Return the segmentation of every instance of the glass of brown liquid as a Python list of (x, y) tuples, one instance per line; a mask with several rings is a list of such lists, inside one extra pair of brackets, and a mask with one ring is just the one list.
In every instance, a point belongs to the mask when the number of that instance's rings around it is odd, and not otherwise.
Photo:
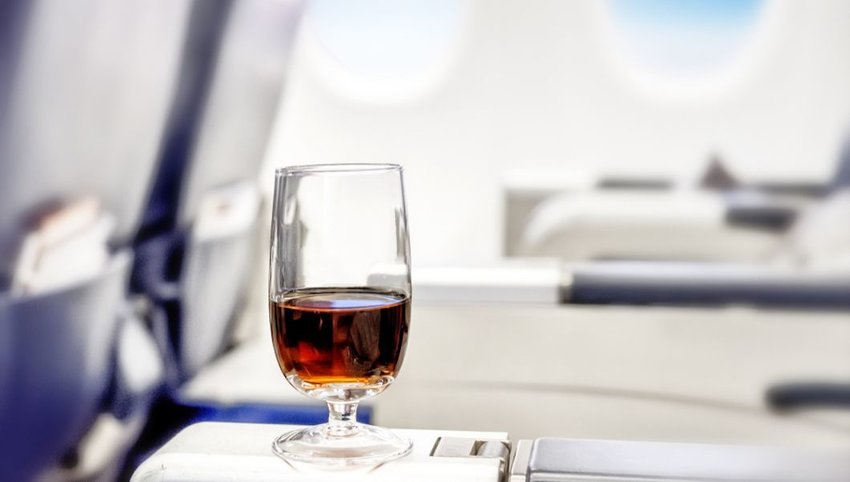
[(287, 167), (276, 171), (272, 224), (269, 291), (272, 340), (279, 365), (289, 383), (303, 394), (326, 402), (329, 409), (329, 422), (280, 435), (273, 443), (273, 451), (286, 460), (340, 466), (382, 463), (410, 452), (411, 441), (389, 430), (356, 422), (358, 401), (382, 393), (397, 376), (403, 360), (410, 323), (410, 260), (406, 210), (401, 166), (390, 164), (336, 164)]

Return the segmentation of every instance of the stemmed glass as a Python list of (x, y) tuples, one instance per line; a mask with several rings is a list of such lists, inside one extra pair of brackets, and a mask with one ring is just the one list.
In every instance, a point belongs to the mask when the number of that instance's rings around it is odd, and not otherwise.
[(395, 380), (402, 363), (408, 336), (411, 298), (409, 241), (401, 166), (390, 164), (335, 164), (287, 167), (276, 171), (271, 239), (269, 295), (272, 339), (279, 366), (289, 383), (301, 393), (328, 403), (329, 422), (280, 435), (273, 443), (273, 451), (286, 460), (333, 465), (377, 464), (408, 454), (412, 442), (388, 430), (356, 422), (358, 401), (381, 393)]

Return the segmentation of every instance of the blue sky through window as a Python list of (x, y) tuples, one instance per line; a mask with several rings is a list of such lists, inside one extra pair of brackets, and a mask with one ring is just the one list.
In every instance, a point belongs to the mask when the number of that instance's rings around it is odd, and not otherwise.
[(459, 32), (465, 2), (460, 0), (313, 0), (310, 9), (311, 24), (330, 54), (353, 71), (363, 74), (383, 76), (402, 76), (414, 74), (421, 69), (441, 60)]
[(750, 38), (763, 5), (762, 0), (608, 0), (616, 29), (622, 36), (629, 54), (633, 59), (656, 74), (678, 76), (698, 76), (711, 73), (722, 68), (735, 59), (736, 55)]

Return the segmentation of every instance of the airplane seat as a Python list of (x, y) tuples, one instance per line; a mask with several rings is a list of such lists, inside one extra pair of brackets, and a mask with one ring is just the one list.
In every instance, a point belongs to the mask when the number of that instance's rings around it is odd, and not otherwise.
[(525, 256), (554, 256), (566, 261), (576, 261), (614, 259), (726, 261), (751, 261), (766, 257), (778, 246), (781, 237), (768, 231), (728, 226), (726, 222), (726, 205), (724, 199), (716, 193), (648, 191), (607, 192), (594, 190), (553, 196), (543, 201), (531, 212), (529, 220), (519, 240), (517, 254)]
[[(3, 32), (4, 78), (0, 87), (0, 292), (0, 427), (0, 480), (93, 480), (113, 469), (140, 431), (140, 424), (161, 381), (161, 360), (145, 327), (128, 314), (128, 283), (133, 257), (131, 245), (140, 221), (172, 95), (180, 44), (184, 35), (188, 1), (156, 0), (83, 0), (72, 2), (36, 0), (14, 10), (16, 29)], [(115, 457), (103, 457), (105, 444)]]
[[(634, 184), (616, 189), (605, 188), (603, 179), (584, 183), (570, 189), (546, 192), (532, 200), (512, 193), (508, 187), (508, 229), (507, 254), (511, 256), (550, 256), (569, 262), (603, 260), (671, 261), (778, 264), (823, 261), (825, 252), (847, 258), (849, 253), (836, 253), (834, 243), (843, 243), (839, 220), (850, 199), (846, 194), (850, 189), (850, 135), (842, 145), (833, 177), (824, 183), (815, 185), (771, 184), (748, 186), (737, 181), (717, 159), (711, 161), (698, 189), (672, 190), (670, 186)], [(526, 203), (520, 210), (510, 202)]]
[(157, 173), (136, 246), (138, 256), (133, 275), (133, 288), (153, 300), (156, 338), (168, 357), (167, 382), (172, 391), (232, 345), (231, 333), (246, 294), (249, 276), (253, 273), (255, 246), (259, 230), (261, 198), (258, 175), (277, 110), (290, 52), (302, 6), (300, 1), (267, 2), (260, 0), (232, 2), (196, 2), (183, 55), (179, 85)]
[(38, 295), (16, 298), (7, 295), (1, 302), (0, 319), (8, 343), (5, 364), (7, 372), (2, 391), (4, 395), (3, 412), (0, 416), (4, 435), (1, 447), (13, 473), (3, 480), (28, 480), (41, 470), (54, 464), (91, 429), (97, 413), (103, 409), (104, 398), (112, 375), (114, 341), (119, 327), (118, 313), (123, 302), (130, 263), (130, 252), (124, 251), (114, 257), (105, 272), (73, 286)]
[(833, 182), (819, 200), (800, 205), (792, 223), (783, 232), (770, 234), (777, 237), (771, 250), (752, 260), (720, 260), (642, 259), (608, 260), (572, 264), (569, 268), (572, 283), (562, 289), (562, 300), (573, 303), (711, 305), (746, 304), (761, 307), (789, 307), (809, 309), (833, 309), (846, 310), (850, 305), (850, 234), (846, 221), (850, 213), (850, 190), (840, 180), (849, 163), (850, 149), (845, 143)]

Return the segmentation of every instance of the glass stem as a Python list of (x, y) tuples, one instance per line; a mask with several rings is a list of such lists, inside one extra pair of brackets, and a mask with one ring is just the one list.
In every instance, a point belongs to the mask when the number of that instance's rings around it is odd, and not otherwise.
[(354, 435), (359, 429), (356, 419), (356, 415), (358, 404), (357, 400), (352, 402), (328, 402), (329, 415), (328, 426), (329, 435), (333, 437), (346, 437)]

